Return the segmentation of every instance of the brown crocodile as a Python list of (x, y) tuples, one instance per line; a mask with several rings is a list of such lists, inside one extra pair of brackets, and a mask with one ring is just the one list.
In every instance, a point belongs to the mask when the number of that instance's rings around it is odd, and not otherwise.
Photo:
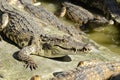
[(88, 49), (87, 46), (87, 44), (70, 35), (69, 34), (59, 30), (58, 28), (53, 27), (45, 22), (37, 18), (32, 16), (29, 14), (24, 10), (17, 6), (13, 5), (10, 0), (0, 0), (0, 11), (2, 14), (2, 18), (0, 30), (5, 36), (18, 45), (21, 49), (18, 53), (17, 55), (18, 59), (25, 62), (27, 68), (28, 66), (31, 70), (37, 68), (37, 64), (34, 61), (29, 55), (31, 54), (35, 54), (40, 56), (47, 57), (51, 58), (58, 57), (70, 54), (74, 54), (74, 55), (82, 53), (84, 53), (84, 51)]
[(113, 18), (112, 19), (116, 21), (114, 22), (120, 23), (120, 11), (119, 6), (116, 0), (75, 0), (79, 3), (83, 2), (84, 3), (88, 6), (95, 8), (96, 8), (103, 11), (104, 15), (109, 19)]
[(89, 66), (87, 65), (82, 66), (80, 65), (76, 68), (72, 70), (67, 71), (59, 72), (54, 73), (54, 77), (48, 80), (106, 80), (113, 76), (115, 74), (116, 74), (120, 73), (120, 63), (119, 61), (113, 62), (101, 62), (103, 61), (97, 63), (96, 61), (96, 65), (93, 61), (93, 64), (89, 64)]
[(66, 12), (67, 17), (73, 21), (77, 23), (81, 26), (88, 23), (89, 24), (94, 23), (98, 24), (94, 26), (96, 26), (99, 25), (97, 26), (108, 23), (108, 21), (105, 17), (98, 15), (96, 15), (87, 10), (80, 6), (78, 6), (69, 2), (63, 2), (62, 4), (63, 8), (61, 9), (62, 13), (61, 11), (60, 16), (64, 16)]

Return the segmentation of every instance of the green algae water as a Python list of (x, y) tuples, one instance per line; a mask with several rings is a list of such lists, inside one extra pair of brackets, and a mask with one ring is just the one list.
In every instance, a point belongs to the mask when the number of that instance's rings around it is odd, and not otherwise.
[[(99, 44), (104, 46), (108, 48), (112, 51), (116, 53), (120, 54), (120, 31), (117, 30), (120, 30), (116, 28), (118, 27), (111, 25), (105, 25), (107, 26), (103, 26), (93, 29), (92, 32), (87, 33), (88, 37), (90, 38)], [(40, 4), (49, 11), (50, 11), (54, 13), (56, 12), (60, 5), (60, 4), (59, 0), (38, 0), (42, 3)], [(62, 22), (66, 25), (74, 25), (76, 24), (66, 18), (64, 16), (63, 18), (59, 18), (61, 22)]]
[(105, 26), (94, 29), (94, 31), (88, 34), (89, 38), (90, 38), (97, 42), (97, 43), (102, 45), (108, 48), (112, 51), (118, 53), (120, 53), (120, 33), (118, 28), (117, 30), (117, 27), (112, 25), (108, 25), (106, 26)]

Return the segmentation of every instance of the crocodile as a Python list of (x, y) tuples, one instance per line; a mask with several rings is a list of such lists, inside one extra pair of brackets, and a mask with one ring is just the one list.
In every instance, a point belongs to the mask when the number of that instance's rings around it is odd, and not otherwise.
[(66, 1), (62, 3), (62, 7), (63, 6), (61, 10), (61, 12), (59, 16), (61, 17), (65, 15), (66, 14), (68, 18), (72, 20), (74, 22), (78, 24), (80, 25), (78, 26), (84, 26), (82, 25), (88, 24), (95, 23), (93, 24), (97, 23), (96, 24), (95, 26), (99, 26), (103, 24), (107, 24), (109, 22), (105, 17), (98, 15), (96, 15), (87, 10), (80, 6), (78, 6), (69, 2), (66, 2)]
[(120, 73), (120, 62), (118, 61), (110, 62), (112, 61), (104, 62), (100, 61), (97, 63), (96, 61), (96, 65), (93, 61), (93, 64), (83, 65), (82, 66), (80, 65), (76, 68), (72, 70), (59, 72), (54, 73), (54, 77), (49, 79), (50, 80), (106, 80), (111, 78), (112, 76), (117, 74)]
[(102, 11), (103, 11), (103, 13), (107, 19), (113, 19), (115, 22), (120, 23), (120, 12), (119, 5), (116, 0), (75, 0), (79, 3), (81, 3), (82, 2), (86, 4), (87, 6), (98, 9)]
[(83, 41), (79, 39), (79, 40), (65, 32), (61, 31), (57, 28), (53, 27), (45, 22), (39, 19), (34, 17), (29, 14), (24, 10), (17, 6), (13, 5), (10, 0), (0, 0), (0, 11), (2, 14), (2, 18), (0, 24), (1, 22), (0, 30), (3, 34), (4, 35), (9, 39), (15, 43), (16, 43), (18, 47), (20, 47), (21, 50), (16, 54), (17, 58), (25, 63), (25, 67), (28, 68), (30, 68), (32, 70), (37, 68), (37, 64), (36, 63), (29, 55), (31, 54), (38, 55), (43, 57), (52, 58), (59, 57), (72, 54), (75, 55), (77, 55), (83, 53), (88, 50), (89, 51), (88, 43), (84, 43)]
[(19, 4), (21, 4), (25, 11), (26, 11), (33, 16), (38, 18), (42, 20), (43, 21), (44, 21), (48, 24), (53, 25), (53, 27), (55, 27), (62, 31), (69, 33), (71, 36), (76, 36), (76, 37), (80, 35), (80, 34), (84, 34), (84, 33), (78, 30), (73, 26), (69, 26), (65, 25), (51, 12), (46, 9), (42, 6), (41, 5), (37, 6), (33, 5), (39, 3), (37, 2), (32, 2), (32, 0), (16, 0), (17, 4), (19, 1)]

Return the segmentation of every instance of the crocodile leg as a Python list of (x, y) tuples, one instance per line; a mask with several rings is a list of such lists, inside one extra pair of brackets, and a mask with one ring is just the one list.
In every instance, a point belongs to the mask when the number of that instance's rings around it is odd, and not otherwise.
[(66, 7), (63, 6), (60, 11), (61, 12), (56, 14), (58, 15), (56, 16), (61, 17), (65, 16), (66, 12)]
[[(2, 15), (2, 19), (0, 23), (0, 32), (4, 31), (3, 30), (7, 25), (9, 21), (9, 17), (7, 13), (5, 13)], [(1, 34), (0, 36), (0, 42), (2, 39)]]
[(29, 44), (32, 44), (21, 49), (17, 55), (17, 58), (22, 61), (25, 62), (26, 65), (25, 66), (27, 69), (28, 67), (32, 70), (37, 68), (37, 65), (34, 61), (29, 55), (32, 54), (36, 54), (37, 53), (39, 49), (38, 48), (39, 43), (36, 43), (36, 40), (39, 40), (36, 38), (32, 38), (31, 43)]
[(29, 66), (31, 70), (34, 69), (38, 68), (37, 67), (37, 65), (31, 57), (29, 57), (30, 54), (35, 52), (34, 46), (31, 45), (31, 46), (24, 47), (22, 50), (21, 49), (17, 56), (19, 60), (23, 61), (23, 63), (24, 61), (26, 65), (25, 66), (27, 69)]
[(7, 25), (9, 21), (9, 17), (7, 13), (4, 13), (2, 16), (1, 24), (0, 29), (1, 32)]

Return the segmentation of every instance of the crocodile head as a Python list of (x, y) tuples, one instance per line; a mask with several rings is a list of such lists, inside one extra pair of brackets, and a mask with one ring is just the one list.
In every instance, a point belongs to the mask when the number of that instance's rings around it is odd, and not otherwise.
[(98, 27), (103, 25), (107, 25), (109, 22), (106, 18), (100, 15), (95, 15), (95, 16), (94, 20), (89, 21), (88, 24), (90, 27), (95, 28), (93, 27)]
[(48, 57), (52, 57), (50, 58), (57, 57), (61, 57), (67, 55), (77, 55), (83, 53), (85, 53), (85, 51), (89, 51), (90, 50), (88, 45), (82, 42), (83, 41), (78, 41), (71, 37), (70, 37), (66, 39), (64, 37), (63, 40), (59, 41), (61, 40), (55, 39), (53, 40), (49, 42), (49, 41), (45, 43), (43, 43), (42, 50), (44, 51), (44, 55), (42, 56)]

